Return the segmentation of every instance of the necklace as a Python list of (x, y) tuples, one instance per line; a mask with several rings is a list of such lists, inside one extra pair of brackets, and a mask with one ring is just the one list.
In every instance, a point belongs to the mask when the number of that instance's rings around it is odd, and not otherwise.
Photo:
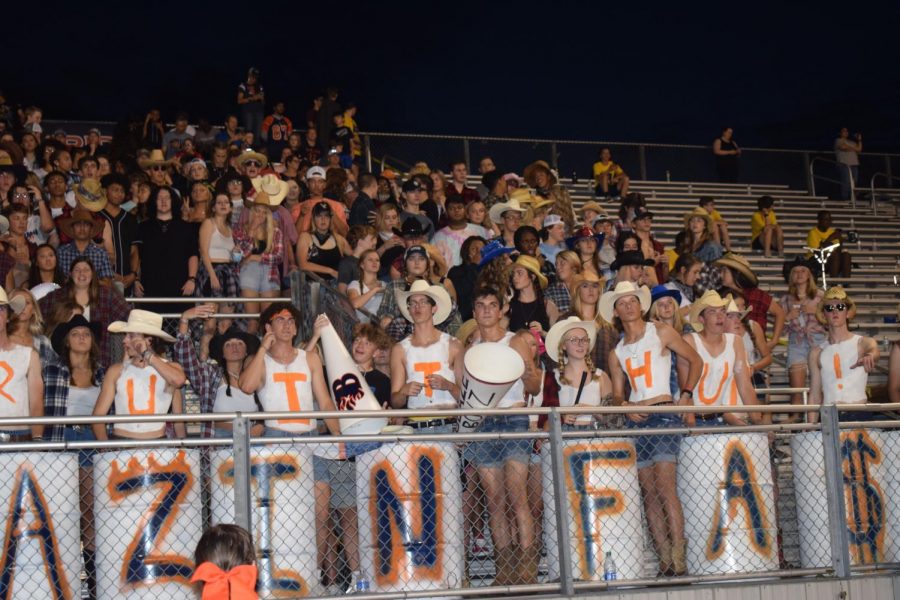
[(239, 374), (236, 374), (233, 372), (229, 371), (227, 371), (228, 375), (229, 375), (235, 379), (239, 379)]

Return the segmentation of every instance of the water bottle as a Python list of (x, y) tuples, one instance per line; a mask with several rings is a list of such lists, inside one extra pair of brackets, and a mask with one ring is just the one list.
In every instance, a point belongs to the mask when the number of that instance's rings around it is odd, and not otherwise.
[(613, 557), (611, 551), (607, 551), (605, 554), (604, 565), (604, 581), (612, 581), (617, 580), (617, 568)]
[(242, 252), (239, 248), (235, 247), (231, 253), (231, 259), (233, 263), (238, 264), (243, 260), (243, 256)]
[(577, 171), (573, 171), (572, 176), (572, 184), (574, 185), (578, 183), (578, 180)]
[(363, 571), (358, 571), (354, 573), (356, 581), (356, 593), (370, 593), (370, 582), (367, 575)]

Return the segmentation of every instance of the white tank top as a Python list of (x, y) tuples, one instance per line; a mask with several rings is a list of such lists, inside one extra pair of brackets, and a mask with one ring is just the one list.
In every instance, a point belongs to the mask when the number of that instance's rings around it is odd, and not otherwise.
[(208, 253), (211, 260), (217, 262), (230, 262), (232, 259), (231, 253), (235, 245), (233, 237), (224, 235), (220, 233), (218, 227), (213, 223), (213, 231), (210, 238)]
[(93, 414), (95, 406), (100, 390), (100, 386), (81, 387), (69, 386), (66, 410), (66, 416), (89, 416)]
[(671, 396), (670, 382), (672, 354), (667, 349), (663, 347), (657, 333), (656, 326), (652, 323), (646, 323), (645, 332), (641, 339), (632, 344), (625, 344), (623, 339), (616, 344), (615, 352), (631, 385), (630, 402), (635, 403), (660, 396)]
[(409, 396), (407, 407), (411, 409), (424, 408), (443, 408), (452, 409), (457, 407), (457, 402), (449, 390), (437, 390), (433, 389), (425, 383), (425, 375), (439, 374), (451, 382), (455, 383), (455, 374), (449, 364), (450, 344), (450, 335), (442, 332), (438, 341), (430, 346), (424, 347), (412, 346), (411, 337), (404, 338), (400, 343), (404, 350), (407, 381), (421, 382), (424, 386), (418, 396)]
[(733, 406), (739, 404), (737, 386), (734, 376), (734, 372), (736, 357), (734, 349), (735, 334), (724, 333), (725, 343), (725, 349), (715, 358), (707, 350), (700, 335), (696, 333), (692, 333), (697, 352), (703, 361), (703, 366), (701, 376), (693, 391), (693, 401), (696, 406)]
[(246, 394), (236, 385), (230, 386), (230, 396), (228, 393), (228, 387), (224, 382), (217, 388), (213, 406), (213, 412), (221, 413), (228, 412), (257, 412), (257, 405), (253, 394)]
[(854, 369), (849, 368), (859, 361), (859, 346), (860, 336), (854, 334), (847, 340), (834, 344), (827, 342), (823, 345), (819, 360), (823, 392), (823, 403), (827, 405), (840, 404), (865, 404), (867, 400), (866, 392), (867, 374), (861, 366)]
[[(599, 406), (601, 398), (600, 381), (601, 369), (596, 369), (594, 373), (596, 379), (586, 381), (580, 397), (578, 401), (579, 406)], [(580, 381), (573, 384), (564, 384), (560, 379), (560, 373), (556, 370), (556, 376), (559, 387), (558, 398), (560, 407), (568, 407), (575, 406)], [(576, 420), (576, 425), (591, 425), (593, 421), (593, 415), (579, 415)]]
[[(314, 410), (313, 395), (311, 381), (312, 376), (308, 364), (305, 351), (298, 348), (296, 358), (287, 366), (273, 359), (267, 354), (265, 358), (265, 381), (258, 394), (264, 412), (301, 412)], [(293, 419), (274, 419), (265, 421), (266, 427), (297, 433), (304, 433), (317, 429), (316, 419), (302, 418)]]
[[(117, 415), (163, 415), (169, 412), (174, 392), (166, 389), (167, 383), (160, 373), (152, 367), (148, 366), (140, 368), (130, 362), (126, 362), (116, 383), (115, 410)], [(147, 422), (143, 423), (118, 423), (114, 425), (114, 430), (131, 433), (142, 434), (160, 431), (164, 429), (165, 424), (161, 422)]]
[[(0, 387), (0, 417), (30, 417), (30, 408), (27, 379), (27, 372), (30, 364), (32, 347), (15, 344), (12, 349), (0, 352), (0, 381), (6, 382)], [(29, 427), (5, 427), (10, 430), (27, 430)]]
[[(524, 405), (525, 399), (524, 383), (520, 377), (499, 401), (495, 408), (506, 408), (518, 405)], [(515, 334), (511, 332), (506, 332), (503, 338), (497, 342), (509, 346)]]

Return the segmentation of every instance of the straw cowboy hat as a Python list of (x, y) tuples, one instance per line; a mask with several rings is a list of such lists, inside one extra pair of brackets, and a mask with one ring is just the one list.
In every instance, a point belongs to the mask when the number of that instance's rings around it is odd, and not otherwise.
[(137, 333), (160, 338), (168, 342), (173, 343), (177, 340), (162, 329), (163, 320), (161, 316), (153, 312), (137, 309), (133, 309), (129, 314), (127, 322), (119, 321), (115, 321), (108, 326), (108, 331), (112, 333)]
[(454, 335), (465, 346), (467, 345), (469, 340), (477, 329), (477, 322), (474, 318), (466, 321), (459, 327)]
[(689, 229), (690, 220), (695, 217), (702, 218), (706, 223), (707, 230), (712, 230), (713, 224), (712, 218), (709, 212), (700, 207), (695, 207), (694, 209), (688, 212), (684, 213), (683, 217), (684, 221), (684, 228)]
[(641, 307), (642, 313), (646, 313), (649, 309), (651, 304), (651, 294), (649, 288), (642, 286), (638, 287), (634, 282), (624, 281), (617, 284), (614, 290), (609, 291), (603, 294), (600, 298), (598, 311), (603, 319), (609, 323), (613, 323), (615, 315), (614, 311), (615, 303), (621, 298), (627, 296), (634, 296), (638, 298)]
[(101, 182), (95, 179), (85, 179), (75, 186), (73, 192), (76, 199), (82, 206), (91, 212), (95, 213), (104, 209), (107, 204), (107, 200), (106, 193), (101, 184)]
[(516, 200), (520, 206), (537, 210), (546, 206), (552, 205), (553, 201), (536, 196), (533, 191), (527, 188), (517, 188), (510, 193), (509, 196), (510, 201)]
[(729, 252), (724, 254), (721, 258), (713, 263), (714, 266), (727, 266), (743, 274), (752, 282), (753, 286), (758, 286), (758, 278), (754, 272), (748, 260), (742, 256), (733, 252)]
[(715, 290), (707, 290), (700, 299), (696, 300), (691, 306), (689, 314), (689, 323), (694, 330), (699, 333), (703, 331), (703, 325), (699, 320), (701, 313), (707, 308), (727, 307), (733, 300), (731, 293), (722, 298)]
[(535, 175), (539, 170), (543, 170), (547, 172), (552, 183), (556, 183), (556, 178), (553, 171), (547, 162), (542, 160), (539, 160), (532, 163), (526, 167), (523, 173), (525, 182), (531, 187), (536, 188), (535, 179)]
[(452, 301), (447, 291), (442, 286), (434, 285), (430, 285), (427, 281), (419, 279), (413, 282), (408, 291), (403, 291), (399, 289), (395, 291), (395, 296), (397, 304), (402, 315), (407, 321), (412, 322), (413, 320), (409, 312), (407, 301), (412, 295), (424, 295), (430, 298), (435, 302), (437, 309), (432, 320), (435, 325), (443, 322), (448, 318), (452, 309)]
[(8, 219), (4, 216), (0, 214), (0, 236), (4, 235), (8, 232), (9, 228), (9, 223)]
[(255, 160), (260, 163), (260, 168), (266, 168), (268, 165), (268, 160), (265, 155), (250, 149), (246, 149), (237, 157), (236, 162), (237, 166), (242, 166), (247, 160)]
[(830, 300), (838, 300), (848, 305), (847, 312), (847, 316), (848, 320), (855, 317), (857, 310), (856, 304), (847, 294), (843, 287), (839, 285), (827, 290), (817, 306), (816, 311), (816, 319), (823, 325), (827, 324), (824, 313), (824, 304)]
[(745, 308), (743, 311), (739, 308), (733, 298), (732, 298), (728, 305), (726, 309), (726, 314), (738, 313), (740, 315), (738, 319), (742, 320), (751, 312), (751, 308)]
[(163, 151), (159, 149), (153, 149), (147, 158), (139, 158), (138, 163), (141, 169), (147, 169), (154, 166), (165, 166), (173, 162), (173, 161), (165, 159)]
[(511, 198), (508, 202), (501, 202), (493, 205), (489, 211), (489, 216), (492, 222), (497, 223), (501, 221), (503, 213), (510, 211), (516, 211), (522, 214), (526, 213), (527, 209), (521, 206), (519, 200)]
[(518, 266), (523, 268), (535, 275), (539, 284), (541, 289), (545, 289), (549, 283), (547, 277), (541, 273), (539, 260), (529, 255), (520, 254), (510, 268), (514, 268)]
[(606, 214), (605, 210), (600, 204), (595, 201), (590, 201), (585, 203), (578, 212), (583, 215), (584, 211), (590, 210), (599, 214)]
[(267, 174), (253, 179), (252, 184), (256, 192), (252, 200), (253, 203), (269, 206), (279, 206), (287, 195), (289, 187), (288, 182), (282, 180), (273, 174)]
[(74, 239), (74, 224), (82, 222), (89, 223), (92, 227), (90, 238), (92, 239), (100, 235), (103, 228), (102, 224), (93, 218), (93, 213), (82, 208), (78, 207), (71, 212), (70, 216), (60, 219), (59, 224), (59, 229), (68, 237)]
[(560, 343), (567, 332), (573, 329), (583, 329), (587, 332), (589, 339), (589, 344), (588, 353), (592, 351), (596, 340), (596, 324), (591, 321), (582, 321), (578, 317), (572, 316), (553, 325), (547, 334), (545, 341), (546, 353), (554, 362), (559, 362), (559, 349)]
[(568, 286), (570, 295), (573, 299), (574, 298), (581, 284), (586, 282), (591, 283), (597, 283), (602, 287), (606, 280), (603, 277), (599, 276), (592, 271), (586, 271), (573, 276)]

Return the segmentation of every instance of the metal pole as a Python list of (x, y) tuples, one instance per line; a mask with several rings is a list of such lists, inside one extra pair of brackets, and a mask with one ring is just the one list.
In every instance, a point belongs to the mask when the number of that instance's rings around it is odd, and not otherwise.
[(836, 405), (821, 406), (820, 410), (822, 429), (822, 438), (824, 458), (826, 494), (829, 522), (832, 566), (836, 575), (842, 579), (850, 576), (849, 538), (844, 500), (844, 490), (838, 412)]
[(555, 141), (551, 143), (551, 165), (553, 169), (559, 172), (558, 161), (558, 155), (557, 144)]
[(364, 143), (366, 166), (367, 171), (371, 173), (373, 163), (372, 159), (371, 146), (371, 140), (369, 134), (365, 134), (363, 140), (364, 138)]
[(813, 181), (811, 168), (810, 157), (808, 152), (804, 152), (803, 154), (804, 172), (805, 170), (807, 189), (810, 195), (815, 195), (815, 187)]
[(643, 144), (638, 147), (639, 153), (639, 165), (640, 175), (641, 179), (645, 181), (649, 178), (647, 177), (646, 154), (646, 148)]
[(557, 539), (559, 550), (560, 574), (560, 585), (562, 596), (572, 596), (574, 592), (572, 560), (567, 517), (568, 511), (566, 500), (568, 496), (565, 481), (564, 470), (565, 468), (562, 449), (562, 435), (561, 418), (559, 413), (554, 407), (548, 416), (550, 425), (549, 436), (552, 470), (557, 533)]
[(469, 140), (467, 138), (463, 139), (463, 144), (464, 160), (468, 172), (471, 172), (471, 160), (469, 144)]
[(855, 191), (856, 184), (851, 167), (849, 165), (843, 164), (848, 171), (848, 177), (850, 184), (850, 192), (851, 208), (856, 209), (856, 189)]
[(241, 416), (232, 421), (234, 478), (234, 505), (235, 523), (248, 531), (252, 531), (251, 489), (250, 458), (249, 454), (250, 444), (249, 440), (250, 422), (246, 417)]

